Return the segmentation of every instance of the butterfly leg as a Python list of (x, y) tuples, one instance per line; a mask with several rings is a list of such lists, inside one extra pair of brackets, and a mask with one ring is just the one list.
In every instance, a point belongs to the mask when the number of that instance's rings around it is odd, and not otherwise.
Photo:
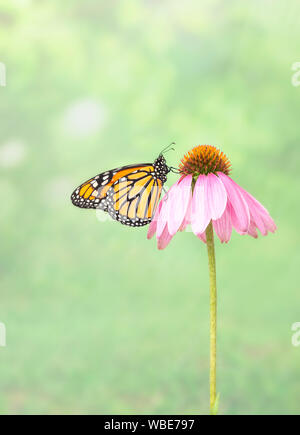
[(165, 199), (163, 200), (167, 200), (168, 198), (168, 191), (164, 188), (166, 187), (162, 186), (162, 189), (165, 194)]

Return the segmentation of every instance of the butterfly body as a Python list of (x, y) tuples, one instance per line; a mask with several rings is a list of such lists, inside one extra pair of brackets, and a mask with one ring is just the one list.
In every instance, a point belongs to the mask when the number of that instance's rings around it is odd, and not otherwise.
[(150, 163), (131, 165), (121, 167), (104, 172), (90, 179), (75, 189), (71, 196), (71, 200), (74, 205), (81, 208), (85, 208), (100, 209), (108, 213), (114, 219), (125, 225), (136, 227), (146, 225), (150, 223), (158, 204), (163, 186), (167, 179), (167, 175), (170, 169), (166, 164), (165, 159), (161, 153), (154, 163)]

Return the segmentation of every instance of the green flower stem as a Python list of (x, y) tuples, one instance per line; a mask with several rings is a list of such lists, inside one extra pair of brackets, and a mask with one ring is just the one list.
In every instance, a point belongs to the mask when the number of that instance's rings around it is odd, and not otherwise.
[(216, 345), (217, 307), (217, 298), (216, 275), (216, 269), (215, 254), (214, 243), (213, 226), (211, 221), (206, 230), (206, 235), (208, 258), (209, 270), (210, 292), (210, 414), (217, 414), (217, 409), (216, 380)]

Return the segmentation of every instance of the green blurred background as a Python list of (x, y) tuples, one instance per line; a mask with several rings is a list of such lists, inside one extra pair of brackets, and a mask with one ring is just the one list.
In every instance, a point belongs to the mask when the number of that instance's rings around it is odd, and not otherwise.
[[(221, 413), (300, 413), (300, 347), (293, 347), (291, 325), (300, 320), (299, 291), (299, 162), (300, 158), (299, 131), (300, 87), (292, 85), (292, 65), (299, 60), (300, 1), (146, 1), (66, 1), (2, 0), (0, 10), (0, 61), (6, 64), (6, 87), (0, 87), (0, 185), (2, 196), (0, 211), (1, 234), (0, 253), (0, 321), (6, 325), (8, 346), (0, 348), (0, 413), (207, 413), (209, 400), (208, 376), (209, 362), (209, 303), (206, 247), (190, 231), (176, 235), (166, 251), (158, 251), (154, 240), (146, 241), (147, 228), (133, 229), (108, 221), (93, 211), (74, 208), (69, 198), (73, 189), (86, 179), (102, 171), (124, 164), (153, 161), (163, 147), (176, 140), (176, 150), (167, 154), (169, 165), (176, 166), (184, 153), (197, 144), (218, 145), (232, 161), (234, 179), (258, 198), (268, 209), (278, 225), (278, 233), (256, 240), (234, 234), (228, 246), (216, 242), (219, 304), (218, 316), (218, 386)], [(176, 180), (176, 175), (170, 174), (168, 187)]]

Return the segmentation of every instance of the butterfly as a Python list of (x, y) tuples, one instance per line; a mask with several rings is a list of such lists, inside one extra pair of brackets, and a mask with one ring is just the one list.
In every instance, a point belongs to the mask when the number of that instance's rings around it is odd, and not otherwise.
[(150, 224), (160, 198), (163, 186), (167, 179), (167, 174), (171, 171), (176, 171), (176, 168), (168, 167), (163, 153), (170, 150), (172, 143), (162, 151), (153, 163), (136, 164), (124, 166), (101, 173), (85, 182), (75, 189), (71, 196), (71, 200), (74, 205), (81, 208), (94, 209), (100, 209), (108, 213), (113, 219), (118, 221), (122, 224), (134, 227), (138, 227)]

